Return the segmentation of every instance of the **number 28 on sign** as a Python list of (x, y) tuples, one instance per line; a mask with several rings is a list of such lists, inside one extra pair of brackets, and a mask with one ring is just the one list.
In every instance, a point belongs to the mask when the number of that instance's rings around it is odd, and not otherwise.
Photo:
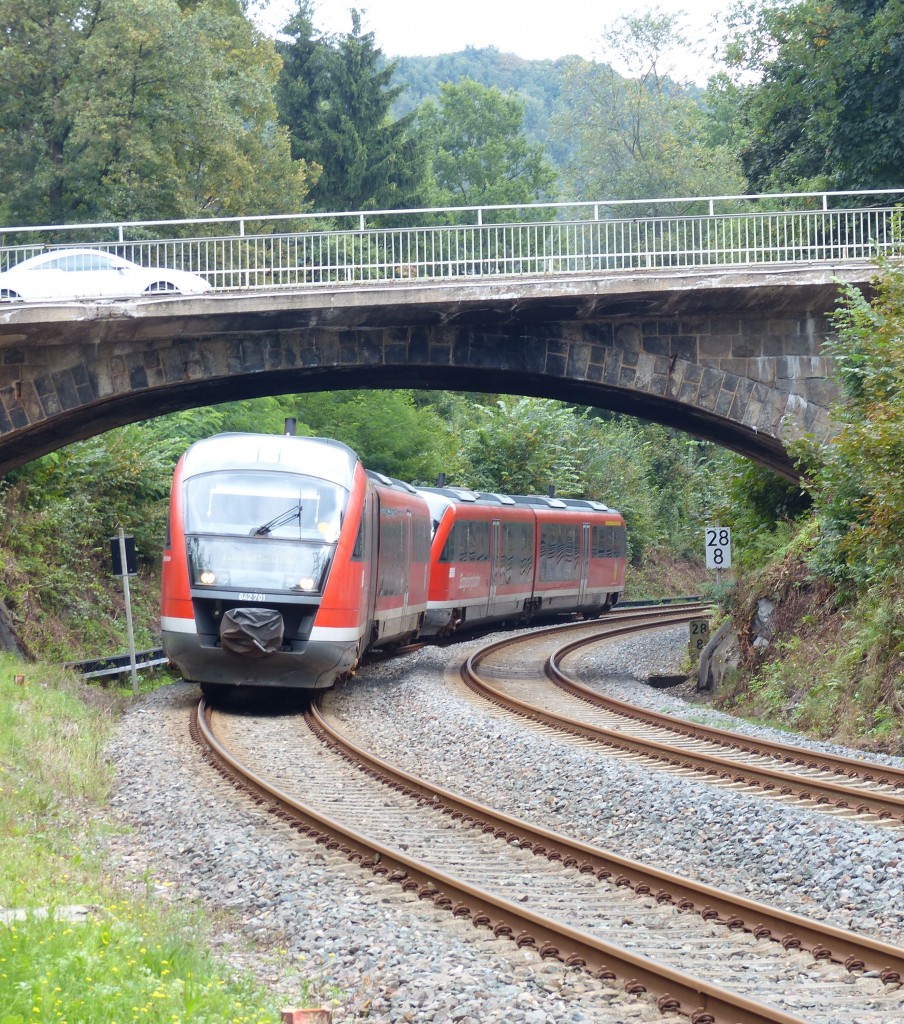
[(706, 543), (706, 568), (719, 570), (731, 568), (731, 532), (729, 528), (712, 526), (706, 528), (705, 533)]

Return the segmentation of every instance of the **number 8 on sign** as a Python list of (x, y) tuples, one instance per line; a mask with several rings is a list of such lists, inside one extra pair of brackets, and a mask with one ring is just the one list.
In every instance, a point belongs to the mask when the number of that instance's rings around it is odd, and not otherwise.
[(705, 531), (706, 543), (706, 568), (719, 570), (731, 568), (731, 532), (729, 528), (715, 527), (707, 527)]

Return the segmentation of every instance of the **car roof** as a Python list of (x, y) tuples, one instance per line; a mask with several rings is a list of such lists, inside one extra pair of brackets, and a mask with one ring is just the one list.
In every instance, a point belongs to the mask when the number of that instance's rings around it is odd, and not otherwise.
[(101, 255), (106, 256), (112, 259), (122, 260), (128, 262), (125, 258), (115, 253), (112, 253), (103, 248), (81, 247), (58, 247), (47, 251), (47, 252), (41, 255), (50, 256), (73, 255)]
[(126, 263), (131, 262), (122, 257), (101, 248), (79, 247), (64, 247), (50, 249), (21, 261), (8, 268), (12, 270), (39, 264), (52, 258), (58, 258), (62, 255), (89, 255), (93, 256), (102, 255)]

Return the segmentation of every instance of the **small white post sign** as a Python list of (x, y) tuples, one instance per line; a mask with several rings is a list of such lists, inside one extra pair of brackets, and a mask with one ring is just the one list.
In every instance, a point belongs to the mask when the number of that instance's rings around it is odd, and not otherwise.
[(717, 526), (712, 526), (705, 529), (706, 568), (720, 570), (731, 568), (731, 529)]
[(706, 618), (698, 618), (690, 620), (689, 625), (689, 652), (692, 660), (697, 660), (709, 641), (710, 631), (710, 621)]

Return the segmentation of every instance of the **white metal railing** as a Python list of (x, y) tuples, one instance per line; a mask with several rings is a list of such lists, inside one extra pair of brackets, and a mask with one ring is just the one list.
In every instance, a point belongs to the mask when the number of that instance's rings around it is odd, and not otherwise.
[(247, 289), (411, 279), (448, 279), (490, 274), (521, 275), (611, 272), (652, 269), (871, 259), (900, 249), (902, 232), (899, 203), (904, 204), (903, 189), (885, 191), (797, 193), (501, 206), (295, 214), (215, 219), (116, 222), (0, 228), (0, 271), (50, 248), (75, 245), (102, 248), (146, 266), (180, 268), (203, 275), (217, 289)]

